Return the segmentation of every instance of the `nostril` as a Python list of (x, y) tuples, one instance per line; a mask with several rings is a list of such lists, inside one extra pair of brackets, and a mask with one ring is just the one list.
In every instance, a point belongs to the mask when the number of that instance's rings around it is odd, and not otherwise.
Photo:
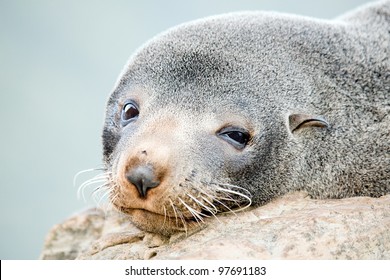
[(155, 173), (153, 167), (147, 165), (145, 166), (139, 166), (131, 169), (127, 171), (126, 176), (127, 180), (136, 187), (141, 197), (146, 197), (147, 191), (152, 188), (157, 187), (160, 183), (160, 181), (155, 178)]

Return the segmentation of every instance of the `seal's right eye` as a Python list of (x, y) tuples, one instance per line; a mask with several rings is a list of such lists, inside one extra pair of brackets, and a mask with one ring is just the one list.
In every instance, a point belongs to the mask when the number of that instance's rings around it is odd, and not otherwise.
[(122, 109), (121, 116), (121, 120), (123, 125), (125, 125), (137, 118), (139, 114), (139, 110), (137, 106), (133, 101), (128, 101), (130, 102), (125, 103)]

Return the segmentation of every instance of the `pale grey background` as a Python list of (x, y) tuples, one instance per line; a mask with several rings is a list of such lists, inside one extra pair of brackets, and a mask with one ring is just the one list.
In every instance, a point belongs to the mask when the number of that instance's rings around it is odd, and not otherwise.
[(164, 0), (131, 1), (119, 0), (110, 1), (42, 0), (33, 1), (11, 0), (0, 0), (0, 123), (1, 127), (0, 148), (1, 159), (0, 164), (0, 259), (38, 259), (47, 231), (55, 224), (88, 205), (76, 196), (77, 187), (73, 187), (73, 176), (80, 170), (98, 166), (101, 162), (101, 149), (100, 136), (106, 99), (129, 55), (146, 40), (169, 27), (196, 18), (227, 12), (245, 10), (272, 10), (326, 18), (330, 18), (368, 1), (360, 0), (324, 0), (320, 1), (304, 0), (201, 0), (196, 1)]

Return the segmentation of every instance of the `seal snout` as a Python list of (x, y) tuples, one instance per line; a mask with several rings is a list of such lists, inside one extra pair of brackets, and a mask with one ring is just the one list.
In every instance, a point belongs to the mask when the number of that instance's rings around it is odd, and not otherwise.
[(125, 175), (127, 180), (136, 187), (141, 197), (145, 198), (148, 190), (156, 187), (160, 184), (160, 180), (156, 179), (156, 175), (153, 167), (149, 165), (140, 165), (142, 166), (137, 166), (127, 171)]

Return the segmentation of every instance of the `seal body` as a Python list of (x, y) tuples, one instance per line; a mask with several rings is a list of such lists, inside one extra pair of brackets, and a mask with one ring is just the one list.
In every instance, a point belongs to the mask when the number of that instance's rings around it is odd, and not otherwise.
[(184, 24), (164, 32), (148, 42), (131, 57), (108, 100), (103, 135), (104, 161), (110, 179), (108, 183), (112, 204), (129, 215), (132, 221), (142, 229), (166, 234), (186, 230), (203, 222), (206, 217), (252, 205), (260, 205), (291, 191), (306, 190), (312, 198), (340, 198), (354, 196), (382, 196), (390, 191), (390, 1), (382, 1), (361, 8), (330, 21), (274, 13), (256, 12), (235, 13), (212, 17)]

